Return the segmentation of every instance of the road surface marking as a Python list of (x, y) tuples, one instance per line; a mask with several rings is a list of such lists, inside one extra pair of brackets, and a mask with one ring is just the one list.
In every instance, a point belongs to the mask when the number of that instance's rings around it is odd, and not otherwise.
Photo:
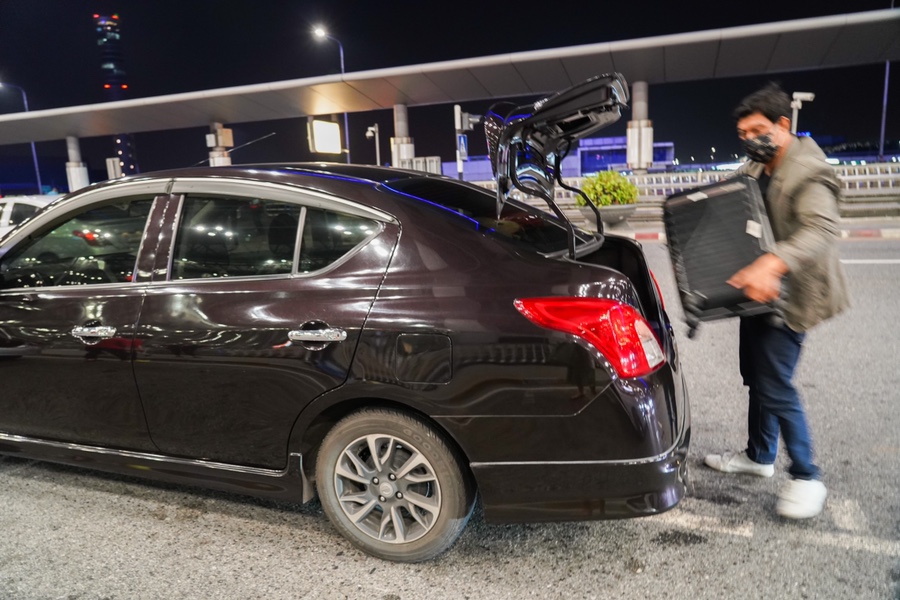
[[(793, 542), (809, 545), (828, 546), (844, 550), (865, 552), (894, 557), (900, 557), (900, 542), (862, 535), (822, 532), (814, 530), (791, 530), (789, 521), (785, 519), (783, 523), (775, 522), (776, 536), (783, 536)], [(690, 531), (702, 531), (743, 537), (749, 539), (754, 537), (754, 522), (736, 525), (731, 525), (718, 518), (690, 513), (680, 509), (675, 509), (652, 518), (650, 522)], [(851, 500), (839, 503), (829, 503), (827, 509), (839, 527), (841, 521), (850, 528), (867, 529), (869, 525), (857, 503)], [(835, 504), (839, 507), (835, 515)]]
[(828, 502), (827, 510), (837, 527), (846, 531), (861, 533), (869, 533), (868, 521), (858, 502), (852, 499), (845, 499), (843, 500), (832, 500)]
[(842, 259), (840, 262), (844, 264), (871, 264), (875, 265), (894, 264), (900, 264), (900, 259)]
[(887, 556), (900, 557), (900, 542), (891, 541), (873, 537), (821, 532), (814, 531), (804, 532), (790, 532), (789, 537), (795, 541), (802, 543), (810, 543), (815, 545), (830, 546), (844, 550), (859, 551), (864, 551)]
[(655, 516), (652, 521), (693, 531), (699, 530), (751, 538), (753, 537), (753, 522), (739, 525), (730, 525), (717, 518), (689, 513), (678, 509)]

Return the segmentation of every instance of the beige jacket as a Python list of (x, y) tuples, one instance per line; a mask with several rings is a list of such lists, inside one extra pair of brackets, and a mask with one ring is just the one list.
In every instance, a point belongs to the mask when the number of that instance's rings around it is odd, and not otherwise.
[[(780, 164), (772, 173), (767, 192), (768, 214), (776, 243), (773, 253), (788, 265), (787, 286), (788, 297), (784, 320), (790, 328), (798, 332), (803, 332), (848, 308), (850, 303), (846, 277), (839, 260), (837, 242), (840, 236), (838, 206), (840, 187), (833, 169), (826, 161), (825, 155), (810, 137), (798, 137), (790, 144)], [(763, 164), (748, 162), (737, 171), (757, 178), (763, 173)]]

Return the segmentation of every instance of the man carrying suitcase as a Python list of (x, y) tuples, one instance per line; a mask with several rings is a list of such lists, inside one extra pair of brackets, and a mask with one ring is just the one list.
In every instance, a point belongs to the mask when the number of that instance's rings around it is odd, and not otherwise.
[(779, 298), (783, 278), (788, 290), (783, 322), (774, 321), (768, 316), (741, 317), (739, 353), (743, 382), (749, 389), (748, 440), (745, 451), (707, 455), (704, 463), (717, 471), (772, 477), (780, 433), (791, 461), (790, 479), (779, 492), (775, 511), (785, 518), (802, 519), (816, 516), (823, 510), (827, 493), (813, 459), (812, 442), (804, 410), (792, 380), (807, 330), (849, 307), (849, 294), (837, 251), (839, 183), (823, 152), (810, 137), (796, 137), (790, 132), (791, 98), (779, 87), (772, 83), (745, 98), (736, 109), (737, 132), (749, 160), (739, 171), (758, 179), (776, 242), (774, 249), (733, 275), (727, 283), (743, 291), (749, 299), (765, 303)]

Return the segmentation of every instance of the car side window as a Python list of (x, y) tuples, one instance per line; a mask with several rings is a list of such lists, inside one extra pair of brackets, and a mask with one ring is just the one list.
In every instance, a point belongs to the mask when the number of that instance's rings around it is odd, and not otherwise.
[(322, 269), (334, 263), (359, 245), (379, 230), (378, 222), (370, 219), (317, 208), (309, 208), (306, 212), (303, 229), (300, 253), (299, 272), (310, 272)]
[(21, 202), (17, 202), (13, 204), (8, 226), (16, 226), (32, 216), (39, 210), (39, 207)]
[[(305, 208), (299, 204), (257, 198), (193, 195), (185, 196), (175, 243), (172, 265), (172, 279), (188, 279), (255, 276), (314, 272), (331, 265), (380, 230), (377, 221), (321, 208)], [(298, 236), (301, 243), (297, 252)]]
[(174, 279), (184, 279), (251, 276), (292, 273), (298, 230), (302, 207), (298, 205), (255, 198), (188, 195), (184, 201), (174, 249), (172, 273)]
[(85, 285), (131, 281), (146, 223), (154, 199), (152, 195), (143, 195), (92, 205), (69, 214), (40, 231), (9, 252), (0, 263), (1, 287), (5, 289), (24, 287), (44, 287), (54, 285)]

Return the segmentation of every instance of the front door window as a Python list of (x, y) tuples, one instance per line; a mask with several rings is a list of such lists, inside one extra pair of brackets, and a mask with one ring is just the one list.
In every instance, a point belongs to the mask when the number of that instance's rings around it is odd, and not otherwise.
[(0, 288), (5, 289), (73, 285), (88, 285), (131, 281), (146, 222), (152, 206), (153, 197), (148, 195), (122, 199), (92, 207), (68, 215), (65, 219), (46, 228), (7, 254), (0, 265)]

